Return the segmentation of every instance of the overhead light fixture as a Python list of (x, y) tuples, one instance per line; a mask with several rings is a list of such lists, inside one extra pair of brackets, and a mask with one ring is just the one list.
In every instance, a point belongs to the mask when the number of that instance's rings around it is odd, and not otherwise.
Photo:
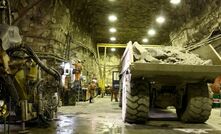
[(116, 48), (111, 48), (111, 51), (114, 52), (116, 51)]
[(115, 15), (111, 15), (108, 17), (109, 21), (114, 22), (118, 19), (117, 18)]
[(108, 0), (111, 2), (117, 1), (115, 0)]
[(142, 42), (145, 43), (147, 43), (149, 40), (147, 38), (143, 38)]
[(182, 1), (180, 0), (170, 0), (170, 3), (176, 5), (180, 3)]
[(112, 41), (116, 41), (116, 37), (111, 37), (110, 40)]
[(108, 30), (112, 33), (115, 33), (117, 31), (116, 28), (111, 28)]
[(165, 22), (165, 18), (163, 16), (159, 16), (156, 18), (156, 22), (160, 24), (164, 23)]
[(148, 29), (148, 35), (153, 36), (157, 33), (156, 32), (154, 29), (150, 29), (149, 31)]

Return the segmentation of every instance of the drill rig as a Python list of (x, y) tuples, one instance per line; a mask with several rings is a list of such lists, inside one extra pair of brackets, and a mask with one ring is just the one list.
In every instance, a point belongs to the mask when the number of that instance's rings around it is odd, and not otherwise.
[(0, 119), (2, 118), (6, 119), (9, 124), (14, 121), (22, 123), (22, 130), (25, 130), (25, 123), (31, 121), (37, 121), (42, 125), (47, 126), (49, 121), (53, 119), (56, 114), (59, 103), (60, 97), (60, 92), (62, 88), (61, 83), (61, 77), (58, 71), (52, 68), (47, 67), (45, 63), (43, 63), (32, 49), (28, 45), (23, 43), (20, 35), (18, 27), (14, 26), (10, 26), (12, 21), (11, 17), (10, 0), (0, 0)]
[(58, 107), (59, 101), (59, 97), (61, 86), (60, 82), (61, 78), (60, 74), (55, 69), (47, 67), (38, 57), (32, 49), (27, 45), (22, 43), (18, 28), (14, 26), (10, 26), (5, 24), (0, 24), (0, 117), (4, 116), (5, 117), (9, 115), (14, 116), (16, 121), (21, 121), (24, 127), (25, 122), (36, 119), (42, 122), (48, 123), (46, 121), (53, 119)]

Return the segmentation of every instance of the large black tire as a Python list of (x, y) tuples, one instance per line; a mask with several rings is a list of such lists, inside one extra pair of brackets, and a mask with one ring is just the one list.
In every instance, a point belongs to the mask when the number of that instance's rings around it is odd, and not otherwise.
[(144, 122), (148, 119), (149, 107), (149, 98), (147, 94), (141, 94), (141, 91), (140, 93), (138, 88), (137, 91), (138, 91), (136, 95), (132, 95), (131, 92), (130, 84), (129, 80), (123, 90), (122, 101), (122, 116), (124, 121), (130, 123), (146, 123)]
[(183, 106), (181, 109), (177, 109), (177, 115), (179, 119), (183, 122), (188, 123), (204, 123), (209, 117), (211, 112), (212, 106), (212, 102), (209, 98), (208, 88), (206, 84), (205, 84), (199, 83), (201, 84), (191, 84), (187, 86), (187, 91), (185, 96), (183, 100)]
[(209, 117), (211, 112), (212, 107), (212, 103), (210, 99), (205, 97), (194, 97), (192, 98), (191, 98), (188, 104), (186, 109), (181, 118), (182, 121), (184, 122), (199, 123), (203, 123), (207, 120), (208, 120)]

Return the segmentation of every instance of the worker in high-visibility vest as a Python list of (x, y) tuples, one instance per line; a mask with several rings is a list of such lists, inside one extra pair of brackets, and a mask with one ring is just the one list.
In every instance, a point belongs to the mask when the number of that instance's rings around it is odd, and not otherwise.
[(215, 93), (220, 94), (221, 82), (221, 76), (219, 76), (215, 78), (214, 82), (211, 86), (211, 88), (214, 94)]
[(89, 103), (92, 103), (93, 101), (94, 96), (97, 85), (96, 87), (96, 81), (95, 80), (91, 80), (93, 81), (89, 84), (88, 89), (90, 98), (89, 99)]
[(83, 68), (80, 60), (79, 59), (75, 65), (74, 63), (75, 67), (75, 80), (79, 81), (80, 80), (81, 72)]
[(110, 86), (111, 92), (111, 102), (114, 98), (115, 102), (118, 102), (118, 95), (119, 89), (115, 87)]

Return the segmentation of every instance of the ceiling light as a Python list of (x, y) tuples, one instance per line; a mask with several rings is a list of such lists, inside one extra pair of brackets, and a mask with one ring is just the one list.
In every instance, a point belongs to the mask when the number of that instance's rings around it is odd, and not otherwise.
[(115, 48), (111, 48), (111, 51), (114, 52), (117, 50)]
[(170, 3), (176, 5), (180, 3), (182, 1), (180, 0), (170, 0)]
[(115, 37), (111, 37), (110, 40), (112, 41), (116, 41), (116, 38)]
[(108, 30), (112, 33), (115, 33), (117, 31), (116, 28), (111, 28)]
[(160, 16), (156, 18), (156, 22), (160, 24), (164, 23), (165, 22), (165, 18), (162, 16)]
[(115, 15), (111, 15), (108, 17), (109, 21), (113, 22), (117, 20), (117, 17)]
[(148, 29), (148, 35), (153, 36), (157, 33), (156, 32), (154, 29), (150, 29), (149, 31)]
[(116, 0), (109, 0), (110, 2), (114, 2)]
[(149, 40), (147, 38), (143, 38), (142, 42), (145, 43), (147, 43)]

